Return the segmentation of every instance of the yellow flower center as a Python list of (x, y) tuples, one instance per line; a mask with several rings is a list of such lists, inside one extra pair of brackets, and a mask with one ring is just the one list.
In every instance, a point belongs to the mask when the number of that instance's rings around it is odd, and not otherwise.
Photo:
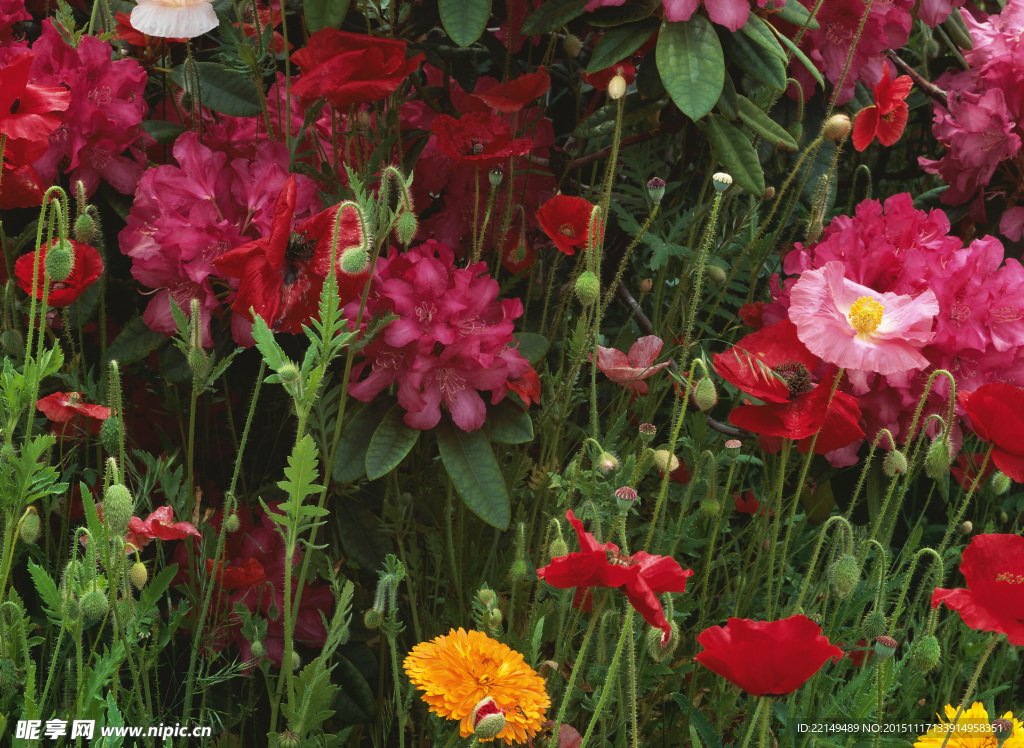
[(862, 296), (851, 306), (848, 316), (851, 325), (860, 333), (869, 333), (875, 331), (881, 323), (884, 310), (883, 304), (868, 296)]

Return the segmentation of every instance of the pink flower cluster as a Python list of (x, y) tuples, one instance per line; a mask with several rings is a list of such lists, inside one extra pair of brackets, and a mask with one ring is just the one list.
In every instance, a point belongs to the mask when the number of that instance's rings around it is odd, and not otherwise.
[[(520, 299), (498, 300), (499, 284), (489, 276), (484, 262), (456, 270), (454, 252), (444, 244), (430, 240), (402, 254), (392, 247), (388, 257), (377, 261), (364, 318), (389, 313), (399, 316), (364, 351), (368, 359), (355, 367), (350, 393), (359, 400), (369, 401), (395, 382), (398, 386), (398, 402), (407, 412), (403, 419), (409, 427), (426, 430), (435, 427), (441, 418), (440, 404), (445, 404), (455, 423), (466, 432), (478, 429), (484, 424), (486, 406), (478, 391), (490, 391), (492, 404), (501, 401), (509, 390), (509, 381), (527, 376), (533, 369), (511, 345), (515, 319), (524, 313)], [(345, 306), (345, 317), (355, 321), (359, 308), (358, 299)]]
[[(967, 13), (964, 17), (975, 47), (964, 54), (970, 68), (965, 72), (943, 75), (935, 82), (949, 92), (946, 106), (935, 103), (933, 133), (948, 151), (938, 160), (918, 159), (927, 172), (939, 175), (949, 186), (942, 196), (942, 202), (953, 205), (971, 202), (971, 216), (978, 221), (985, 220), (985, 201), (1001, 193), (1014, 194), (1021, 175), (1018, 166), (1012, 169), (1012, 178), (999, 184), (991, 184), (999, 165), (1019, 155), (1024, 134), (1024, 43), (1020, 40), (1024, 27), (1024, 0), (1011, 0), (1002, 12), (979, 21)], [(1014, 207), (1011, 201), (1010, 209), (1003, 214), (999, 230), (1010, 239), (1019, 240), (1024, 236), (1024, 207)]]
[[(149, 328), (169, 334), (175, 330), (168, 298), (172, 298), (188, 314), (192, 299), (199, 299), (204, 346), (212, 346), (208, 316), (222, 307), (211, 286), (211, 278), (218, 274), (212, 261), (231, 249), (270, 233), (276, 199), (288, 177), (289, 149), (283, 144), (264, 140), (255, 146), (253, 158), (234, 157), (201, 144), (196, 133), (186, 132), (178, 138), (172, 152), (179, 165), (158, 166), (147, 171), (139, 181), (133, 206), (119, 240), (122, 253), (132, 258), (132, 275), (142, 284), (157, 291), (143, 315)], [(294, 222), (301, 222), (319, 211), (320, 205), (315, 183), (299, 175)], [(251, 345), (251, 324), (237, 314), (232, 316), (232, 333), (237, 342)]]
[[(704, 6), (711, 21), (726, 27), (735, 32), (747, 23), (751, 9), (750, 0), (662, 0), (666, 19), (671, 22), (689, 20), (702, 4)], [(624, 5), (625, 0), (589, 0), (585, 10), (592, 11), (599, 7)], [(756, 0), (757, 6), (763, 9), (769, 0)], [(785, 0), (776, 3), (776, 7), (784, 6)]]
[[(896, 294), (918, 298), (933, 292), (939, 307), (932, 336), (919, 352), (928, 365), (919, 370), (913, 368), (887, 375), (855, 370), (847, 371), (854, 394), (859, 397), (866, 435), (872, 440), (881, 428), (889, 428), (899, 441), (908, 437), (909, 425), (929, 374), (937, 368), (951, 371), (960, 389), (973, 390), (985, 383), (996, 381), (1024, 383), (1024, 268), (1016, 259), (1004, 259), (1003, 245), (992, 237), (978, 239), (965, 247), (958, 238), (949, 236), (950, 223), (941, 210), (926, 212), (914, 209), (910, 195), (903, 193), (888, 198), (884, 204), (874, 200), (862, 201), (853, 217), (841, 216), (832, 221), (817, 244), (796, 247), (784, 260), (784, 271), (789, 277), (817, 271), (830, 263), (839, 264), (846, 278), (878, 294)], [(782, 286), (777, 277), (773, 279), (775, 302), (764, 307), (763, 316), (766, 325), (788, 318), (794, 279)], [(948, 387), (943, 377), (936, 381), (924, 413), (944, 413), (948, 405)]]

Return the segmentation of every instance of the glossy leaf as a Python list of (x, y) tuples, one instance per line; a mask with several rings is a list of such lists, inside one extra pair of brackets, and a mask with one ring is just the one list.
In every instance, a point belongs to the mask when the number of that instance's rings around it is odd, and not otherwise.
[(305, 21), (311, 34), (323, 28), (333, 28), (340, 29), (349, 8), (351, 0), (304, 0), (303, 9)]
[(385, 475), (400, 464), (410, 451), (418, 439), (420, 431), (409, 427), (402, 421), (405, 411), (401, 406), (396, 404), (388, 412), (375, 431), (370, 441), (365, 460), (366, 473), (368, 478), (375, 480)]
[(707, 121), (707, 132), (721, 162), (739, 186), (758, 197), (763, 196), (765, 189), (764, 175), (759, 163), (756, 152), (745, 134), (721, 115), (711, 115)]
[(491, 0), (439, 0), (438, 5), (441, 20), (445, 30), (453, 41), (461, 47), (468, 47), (477, 41), (483, 33), (491, 13)]
[(442, 461), (456, 490), (468, 508), (490, 525), (502, 530), (508, 529), (511, 518), (510, 501), (502, 472), (489, 441), (483, 431), (465, 432), (446, 418), (435, 428)]
[(663, 83), (672, 100), (682, 112), (695, 121), (709, 114), (721, 95), (724, 83), (725, 64), (723, 51), (712, 23), (702, 16), (696, 15), (686, 22), (664, 22), (660, 31), (657, 46), (658, 67)]
[(600, 37), (595, 45), (593, 53), (587, 67), (587, 73), (594, 73), (602, 70), (630, 56), (651, 38), (658, 29), (660, 23), (653, 18), (613, 28)]
[[(229, 69), (218, 63), (212, 62), (197, 62), (196, 66), (199, 80), (199, 99), (203, 105), (216, 112), (232, 116), (245, 117), (255, 116), (262, 111), (258, 91), (252, 79)], [(173, 68), (170, 74), (171, 79), (185, 89), (184, 65)]]
[(788, 132), (752, 102), (744, 96), (737, 96), (737, 111), (739, 116), (748, 127), (774, 146), (787, 151), (796, 151), (798, 146), (796, 142)]
[(520, 32), (521, 36), (533, 36), (554, 31), (583, 14), (588, 0), (547, 0), (524, 21)]

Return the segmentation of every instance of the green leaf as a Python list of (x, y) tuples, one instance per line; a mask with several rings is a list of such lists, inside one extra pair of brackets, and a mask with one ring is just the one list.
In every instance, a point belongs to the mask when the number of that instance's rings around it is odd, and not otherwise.
[(336, 658), (337, 663), (336, 676), (338, 680), (344, 684), (344, 688), (338, 693), (333, 706), (336, 711), (337, 718), (343, 723), (358, 724), (370, 723), (374, 720), (375, 712), (375, 695), (366, 678), (360, 670), (344, 655), (338, 654)]
[(487, 438), (482, 430), (466, 432), (445, 418), (435, 430), (442, 460), (454, 486), (468, 508), (490, 525), (502, 530), (508, 529), (511, 518), (511, 506), (503, 475)]
[(409, 427), (403, 422), (404, 409), (396, 404), (388, 412), (374, 432), (367, 449), (365, 464), (367, 477), (373, 481), (382, 477), (400, 464), (418, 440), (420, 431)]
[(696, 730), (704, 744), (705, 748), (721, 748), (722, 744), (721, 737), (717, 734), (712, 726), (702, 712), (698, 709), (693, 707), (683, 694), (677, 693), (672, 696), (681, 711), (689, 714), (691, 725)]
[(722, 93), (716, 105), (717, 109), (730, 120), (734, 120), (739, 116), (737, 109), (738, 105), (737, 98), (737, 93), (733, 82), (730, 76), (725, 76)]
[(331, 28), (340, 29), (349, 8), (351, 0), (306, 0), (303, 4), (304, 17), (309, 31), (313, 33), (323, 28)]
[(104, 366), (109, 365), (110, 361), (115, 360), (123, 367), (144, 358), (164, 341), (163, 333), (152, 330), (147, 326), (142, 316), (138, 316), (131, 320), (107, 349), (103, 359)]
[(737, 100), (737, 109), (740, 119), (752, 130), (774, 146), (787, 151), (795, 151), (798, 147), (797, 143), (786, 130), (772, 119), (752, 102), (741, 94)]
[[(203, 105), (217, 112), (232, 116), (245, 117), (255, 116), (262, 111), (256, 86), (251, 79), (214, 62), (199, 62), (195, 64), (198, 71), (199, 87), (199, 99)], [(184, 64), (173, 69), (169, 75), (179, 86), (186, 89)]]
[[(617, 102), (611, 102), (598, 109), (577, 125), (573, 132), (573, 137), (580, 139), (586, 139), (605, 136), (615, 132), (617, 112)], [(667, 105), (669, 100), (663, 99), (651, 102), (644, 102), (640, 97), (632, 97), (626, 104), (622, 119), (622, 127), (629, 127), (641, 122)]]
[(491, 13), (491, 0), (439, 0), (438, 5), (442, 25), (450, 38), (461, 47), (468, 47), (478, 40), (483, 33)]
[(142, 129), (155, 139), (159, 143), (173, 143), (179, 135), (185, 132), (185, 128), (178, 124), (164, 121), (154, 120), (144, 120), (142, 123)]
[(155, 608), (158, 600), (168, 588), (177, 573), (178, 564), (172, 564), (163, 568), (140, 592), (137, 613), (138, 618), (145, 616), (151, 608)]
[(550, 344), (546, 336), (537, 333), (523, 332), (513, 334), (514, 339), (518, 342), (518, 352), (533, 366), (540, 362), (547, 352)]
[(653, 36), (658, 29), (660, 23), (655, 19), (647, 19), (613, 28), (600, 37), (596, 44), (592, 55), (586, 69), (588, 73), (594, 73), (602, 70), (630, 56)]
[(659, 71), (665, 87), (673, 101), (683, 113), (695, 121), (710, 113), (721, 94), (724, 83), (725, 62), (721, 44), (711, 22), (702, 16), (695, 15), (687, 22), (663, 22), (657, 44), (657, 58)]
[(523, 36), (532, 36), (551, 32), (563, 26), (584, 13), (587, 0), (547, 0), (523, 22), (520, 33)]
[(52, 622), (59, 625), (63, 618), (62, 612), (63, 608), (62, 599), (56, 585), (44, 568), (29, 559), (28, 568), (35, 587), (41, 598), (44, 610)]
[(365, 474), (365, 460), (369, 444), (376, 428), (385, 416), (388, 410), (394, 403), (393, 398), (376, 399), (356, 413), (344, 428), (336, 450), (333, 468), (334, 481), (345, 483), (357, 480)]
[[(824, 81), (821, 74), (804, 52), (800, 50), (796, 44), (786, 36), (773, 27), (769, 26), (781, 43), (797, 58), (812, 75), (820, 87), (824, 88)], [(796, 5), (799, 3), (792, 3)]]
[(740, 30), (741, 34), (784, 63), (787, 63), (787, 55), (774, 35), (771, 27), (760, 17), (755, 14), (750, 14), (747, 22)]
[(301, 672), (295, 679), (296, 697), (293, 702), (299, 706), (298, 710), (293, 709), (288, 701), (282, 704), (282, 713), (288, 720), (289, 724), (300, 725), (306, 730), (316, 731), (322, 723), (334, 714), (334, 710), (329, 708), (340, 688), (331, 682), (330, 675), (323, 663), (322, 658), (318, 657), (303, 668)]
[(286, 363), (290, 363), (280, 346), (276, 341), (273, 333), (262, 318), (258, 315), (253, 315), (252, 335), (255, 341), (256, 346), (263, 356), (268, 368), (272, 371), (277, 371)]
[(816, 30), (820, 28), (819, 24), (816, 19), (811, 18), (809, 10), (798, 2), (787, 2), (781, 7), (767, 9), (780, 19), (801, 28), (805, 26), (810, 30)]
[[(318, 451), (311, 436), (307, 433), (295, 446), (288, 458), (288, 464), (284, 471), (286, 479), (278, 482), (277, 486), (288, 493), (292, 500), (282, 505), (286, 510), (293, 509), (292, 517), (299, 517), (299, 506), (305, 497), (323, 488), (313, 483), (318, 476)], [(301, 507), (302, 513), (307, 513), (317, 507)]]
[(530, 442), (534, 437), (534, 432), (532, 420), (528, 412), (506, 400), (488, 409), (484, 429), (488, 437), (493, 441), (505, 444), (518, 444)]
[(707, 132), (721, 162), (736, 182), (745, 190), (758, 197), (763, 196), (765, 189), (764, 175), (759, 163), (756, 152), (745, 134), (721, 115), (711, 115), (707, 121)]
[(784, 60), (760, 44), (760, 39), (754, 40), (744, 33), (737, 33), (732, 35), (731, 40), (732, 44), (731, 57), (735, 60), (742, 70), (756, 80), (760, 81), (777, 90), (785, 90), (787, 83), (786, 64)]
[(599, 28), (612, 28), (647, 18), (662, 7), (662, 0), (627, 0), (621, 6), (608, 6), (600, 7), (588, 13), (586, 21), (589, 25)]

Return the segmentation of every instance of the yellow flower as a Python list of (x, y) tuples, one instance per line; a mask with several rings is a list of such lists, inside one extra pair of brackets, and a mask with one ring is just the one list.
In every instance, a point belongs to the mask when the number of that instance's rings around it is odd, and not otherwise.
[(460, 733), (463, 738), (474, 734), (472, 718), (474, 708), (484, 697), (490, 696), (499, 707), (505, 711), (506, 726), (495, 738), (522, 744), (540, 730), (545, 710), (551, 705), (542, 680), (524, 661), (523, 655), (477, 631), (466, 631), (461, 628), (429, 641), (416, 645), (404, 661), (405, 671), (413, 684), (425, 692), (422, 697), (433, 712), (447, 719), (460, 721)]
[[(993, 732), (987, 712), (982, 703), (976, 701), (972, 707), (963, 711), (945, 748), (997, 748), (997, 740)], [(938, 714), (940, 726), (933, 728), (915, 742), (914, 748), (940, 748), (949, 730), (946, 726), (951, 723), (956, 713), (956, 708), (948, 704), (945, 708), (946, 720)], [(1012, 712), (1008, 712), (1001, 718), (1010, 721), (1013, 725), (1012, 733), (1003, 744), (1001, 748), (1024, 748), (1024, 726), (1021, 721), (1014, 718)]]

